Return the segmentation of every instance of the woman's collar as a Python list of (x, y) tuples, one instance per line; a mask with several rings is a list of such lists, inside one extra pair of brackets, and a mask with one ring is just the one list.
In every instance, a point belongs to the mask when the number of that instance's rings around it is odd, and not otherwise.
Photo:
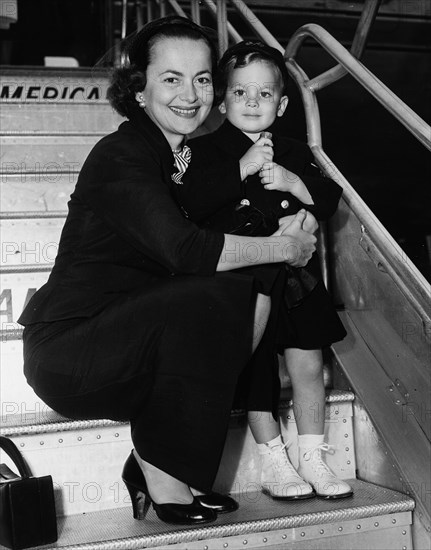
[(130, 114), (129, 120), (133, 127), (148, 141), (158, 150), (168, 157), (173, 162), (173, 157), (171, 148), (166, 138), (160, 129), (149, 117), (144, 110), (138, 106), (135, 107)]

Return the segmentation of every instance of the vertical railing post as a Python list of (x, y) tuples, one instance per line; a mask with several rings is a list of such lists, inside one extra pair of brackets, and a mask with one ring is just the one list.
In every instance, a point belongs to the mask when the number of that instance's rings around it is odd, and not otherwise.
[(127, 32), (127, 14), (128, 0), (122, 0), (122, 11), (121, 32), (121, 37), (122, 41), (126, 36)]
[(166, 15), (166, 5), (165, 0), (159, 0), (160, 10), (160, 17), (165, 17)]
[(149, 22), (153, 20), (153, 4), (152, 0), (147, 0), (147, 22)]
[(199, 25), (201, 24), (200, 11), (200, 7), (199, 0), (191, 0), (191, 15), (192, 19), (195, 23)]
[(144, 16), (143, 11), (144, 13), (144, 8), (142, 0), (137, 0), (136, 3), (136, 13), (137, 29), (138, 31), (143, 27), (144, 23)]
[(218, 35), (219, 53), (221, 57), (228, 47), (228, 41), (227, 18), (227, 13), (226, 0), (217, 0), (217, 29)]

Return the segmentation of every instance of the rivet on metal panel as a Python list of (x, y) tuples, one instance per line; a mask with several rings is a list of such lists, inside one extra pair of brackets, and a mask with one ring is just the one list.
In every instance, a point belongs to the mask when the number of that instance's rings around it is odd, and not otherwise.
[(320, 534), (324, 534), (324, 530), (322, 528), (320, 531)]
[(338, 529), (338, 531), (343, 531), (343, 527), (341, 525)]
[(82, 437), (80, 436), (76, 439), (78, 439), (78, 441), (82, 441)]
[(247, 545), (248, 541), (247, 540), (243, 540), (243, 545)]
[(392, 523), (395, 524), (397, 520), (396, 519), (392, 519)]
[(347, 419), (343, 419), (343, 423), (347, 423)]
[(58, 443), (63, 443), (63, 439), (60, 438), (58, 441), (60, 442)]
[(283, 536), (282, 534), (282, 539), (286, 539), (287, 537), (287, 536), (285, 533)]
[(44, 441), (40, 441), (40, 445), (44, 445)]
[(115, 433), (115, 437), (119, 437), (119, 433)]
[(407, 550), (407, 548), (408, 547), (404, 546), (403, 545), (402, 550)]
[(349, 434), (345, 433), (347, 434), (344, 434), (344, 437), (347, 438), (349, 437)]
[(335, 410), (335, 414), (338, 415), (339, 414), (339, 410), (337, 410), (339, 409)]
[(20, 447), (24, 447), (25, 445), (25, 443), (20, 443)]
[(204, 546), (204, 550), (209, 550), (209, 548), (206, 544), (206, 546)]
[(290, 419), (291, 419), (291, 415), (288, 415), (287, 418)]
[(101, 439), (101, 435), (97, 435), (96, 437), (97, 439)]
[(375, 522), (374, 525), (376, 527), (380, 526), (379, 525), (379, 522)]
[(304, 537), (305, 536), (305, 532), (301, 532), (301, 537)]
[(346, 446), (345, 451), (349, 451), (349, 447), (347, 447)]
[(407, 531), (406, 533), (406, 530), (403, 530), (402, 533), (404, 535), (406, 535)]
[(350, 459), (349, 461), (348, 459), (347, 464), (350, 465), (351, 463)]
[(361, 529), (361, 525), (359, 524), (355, 527), (359, 530)]
[(223, 548), (227, 548), (228, 547), (228, 543), (224, 543), (223, 546)]
[(263, 538), (263, 542), (266, 543), (268, 539), (267, 538)]

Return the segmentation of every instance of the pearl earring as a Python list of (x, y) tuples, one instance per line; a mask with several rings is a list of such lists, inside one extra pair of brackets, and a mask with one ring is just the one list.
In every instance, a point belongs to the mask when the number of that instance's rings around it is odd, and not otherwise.
[(145, 107), (145, 101), (142, 93), (138, 93), (137, 95), (136, 93), (136, 100), (137, 100), (140, 107), (143, 108)]

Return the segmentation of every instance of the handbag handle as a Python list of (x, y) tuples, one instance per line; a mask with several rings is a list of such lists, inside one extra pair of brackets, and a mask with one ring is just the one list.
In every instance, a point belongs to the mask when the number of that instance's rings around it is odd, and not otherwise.
[(28, 466), (25, 462), (21, 453), (12, 440), (9, 439), (3, 436), (0, 436), (0, 448), (4, 450), (9, 456), (17, 467), (20, 474), (22, 478), (27, 478), (32, 476), (31, 472)]

